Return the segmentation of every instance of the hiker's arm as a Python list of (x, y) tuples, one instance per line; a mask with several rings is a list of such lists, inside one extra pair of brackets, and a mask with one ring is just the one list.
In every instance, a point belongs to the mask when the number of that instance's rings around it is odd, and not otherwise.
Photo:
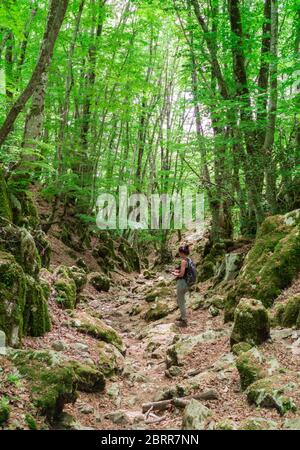
[(182, 278), (184, 276), (187, 265), (187, 263), (184, 259), (181, 263), (181, 267), (180, 271), (177, 271), (176, 276), (180, 278)]

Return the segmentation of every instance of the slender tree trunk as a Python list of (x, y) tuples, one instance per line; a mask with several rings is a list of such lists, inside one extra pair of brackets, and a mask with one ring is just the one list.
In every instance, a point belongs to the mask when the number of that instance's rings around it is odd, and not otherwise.
[(262, 33), (261, 56), (260, 69), (258, 79), (258, 87), (257, 112), (257, 135), (258, 145), (262, 147), (264, 143), (265, 137), (265, 130), (267, 123), (267, 102), (268, 98), (267, 94), (268, 90), (269, 72), (270, 62), (269, 64), (270, 54), (271, 32), (271, 0), (265, 0), (264, 11), (264, 19)]
[(248, 158), (245, 162), (246, 181), (249, 189), (249, 202), (255, 214), (257, 226), (263, 221), (264, 215), (262, 204), (262, 193), (264, 174), (262, 152), (257, 146), (255, 127), (252, 114), (252, 109), (248, 84), (246, 69), (244, 49), (244, 40), (240, 10), (240, 4), (239, 0), (228, 0), (231, 29), (234, 40), (232, 44), (233, 65), (234, 69), (234, 76), (236, 84), (236, 95), (240, 102), (240, 111), (241, 123), (243, 131)]
[(0, 148), (11, 131), (16, 120), (20, 113), (25, 108), (26, 104), (33, 94), (43, 75), (47, 72), (52, 56), (56, 40), (63, 21), (65, 16), (69, 0), (52, 0), (50, 6), (46, 28), (41, 47), (39, 58), (32, 75), (25, 89), (14, 103), (11, 108), (3, 124), (0, 129)]
[(41, 135), (43, 122), (43, 117), (45, 100), (45, 96), (48, 78), (46, 71), (41, 76), (40, 82), (38, 83), (32, 96), (32, 102), (30, 110), (26, 117), (24, 133), (22, 146), (25, 150), (29, 149), (33, 151), (29, 153), (23, 153), (22, 161), (35, 161), (37, 157), (35, 152), (34, 152), (37, 148), (39, 140)]
[(57, 148), (58, 170), (58, 174), (61, 175), (63, 171), (63, 156), (62, 151), (65, 134), (69, 113), (70, 101), (71, 93), (74, 81), (73, 78), (73, 57), (78, 34), (79, 32), (81, 18), (83, 10), (85, 4), (85, 0), (81, 0), (76, 17), (75, 22), (75, 26), (72, 41), (69, 50), (68, 54), (67, 73), (65, 83), (65, 95), (64, 100), (61, 111), (60, 125), (59, 127)]
[(276, 166), (274, 162), (273, 151), (276, 123), (278, 96), (278, 50), (278, 0), (271, 0), (271, 48), (270, 53), (271, 57), (270, 74), (270, 92), (269, 105), (267, 129), (266, 130), (264, 146), (264, 150), (266, 157), (267, 164), (266, 165), (266, 194), (267, 200), (271, 213), (275, 214), (277, 210), (276, 181)]

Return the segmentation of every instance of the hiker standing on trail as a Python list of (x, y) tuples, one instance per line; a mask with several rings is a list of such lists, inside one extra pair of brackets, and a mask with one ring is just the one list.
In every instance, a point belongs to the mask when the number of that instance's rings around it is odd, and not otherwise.
[(188, 245), (184, 245), (179, 248), (179, 255), (181, 259), (181, 265), (171, 273), (177, 278), (177, 303), (180, 310), (180, 318), (175, 321), (180, 325), (184, 327), (187, 326), (186, 303), (185, 299), (185, 295), (188, 291), (190, 286), (192, 286), (196, 281), (196, 270), (192, 260), (188, 257), (190, 253), (189, 247)]

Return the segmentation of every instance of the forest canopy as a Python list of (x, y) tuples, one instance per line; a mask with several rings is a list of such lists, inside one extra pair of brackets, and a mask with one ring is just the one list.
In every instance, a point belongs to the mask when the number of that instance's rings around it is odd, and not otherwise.
[(299, 207), (300, 91), (299, 83), (300, 7), (298, 0), (119, 0), (25, 0), (4, 0), (0, 6), (0, 153), (3, 173), (11, 190), (27, 189), (32, 182), (43, 186), (43, 195), (57, 204), (73, 204), (81, 217), (92, 217), (97, 195), (102, 192), (117, 192), (119, 186), (126, 185), (131, 192), (159, 193), (205, 192), (207, 213), (212, 222), (212, 239), (216, 241), (238, 235), (253, 236), (266, 215), (286, 212)]

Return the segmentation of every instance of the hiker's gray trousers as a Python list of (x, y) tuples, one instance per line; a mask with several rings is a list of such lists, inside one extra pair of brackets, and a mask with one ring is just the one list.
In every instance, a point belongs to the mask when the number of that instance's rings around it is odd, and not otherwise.
[(188, 286), (185, 280), (183, 279), (177, 279), (177, 303), (180, 310), (181, 318), (182, 320), (186, 320), (186, 309), (185, 294), (186, 294), (188, 290)]

